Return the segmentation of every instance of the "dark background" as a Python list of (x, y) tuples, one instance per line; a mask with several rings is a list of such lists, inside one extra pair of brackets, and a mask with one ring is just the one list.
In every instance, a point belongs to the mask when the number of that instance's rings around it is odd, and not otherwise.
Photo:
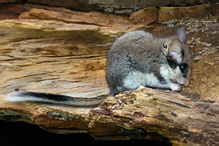
[(27, 145), (32, 146), (37, 145), (41, 146), (46, 145), (54, 145), (52, 146), (59, 145), (63, 146), (66, 145), (73, 145), (71, 146), (80, 145), (95, 145), (95, 146), (99, 145), (103, 146), (104, 145), (119, 146), (123, 145), (142, 146), (152, 146), (159, 145), (166, 146), (170, 146), (171, 144), (167, 141), (160, 141), (138, 140), (116, 141), (98, 141), (94, 140), (94, 138), (88, 134), (58, 134), (50, 133), (42, 129), (37, 126), (29, 124), (22, 122), (11, 122), (1, 121), (0, 119), (0, 146), (23, 145)]

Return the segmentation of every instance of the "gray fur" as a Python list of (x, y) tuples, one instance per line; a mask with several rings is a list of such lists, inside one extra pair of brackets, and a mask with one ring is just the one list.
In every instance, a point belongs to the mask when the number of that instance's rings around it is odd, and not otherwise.
[[(180, 85), (177, 84), (183, 84), (186, 79), (183, 78), (183, 74), (180, 70), (178, 66), (175, 68), (171, 68), (168, 64), (167, 59), (168, 53), (168, 49), (173, 39), (176, 38), (182, 41), (183, 51), (186, 47), (186, 56), (189, 51), (185, 44), (186, 40), (186, 36), (185, 30), (181, 29), (177, 31), (177, 34), (178, 35), (164, 38), (156, 37), (151, 34), (147, 32), (141, 31), (135, 31), (127, 33), (122, 36), (115, 41), (110, 50), (108, 54), (107, 64), (106, 79), (112, 94), (116, 94), (123, 91), (136, 89), (142, 86), (146, 86), (162, 88), (169, 88), (172, 90), (180, 90)], [(184, 63), (184, 56), (180, 54), (176, 62), (179, 63)], [(178, 82), (174, 83), (173, 81)], [(190, 58), (191, 61), (191, 55)]]

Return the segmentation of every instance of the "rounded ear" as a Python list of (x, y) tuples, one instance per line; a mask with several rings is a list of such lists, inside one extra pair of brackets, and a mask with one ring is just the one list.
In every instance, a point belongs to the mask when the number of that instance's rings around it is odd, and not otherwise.
[(178, 39), (173, 39), (169, 48), (168, 53), (170, 57), (174, 60), (178, 58), (177, 57), (181, 54), (182, 49), (182, 45), (180, 40)]
[(177, 30), (177, 37), (181, 42), (185, 44), (187, 40), (187, 38), (186, 31), (184, 29), (180, 28)]

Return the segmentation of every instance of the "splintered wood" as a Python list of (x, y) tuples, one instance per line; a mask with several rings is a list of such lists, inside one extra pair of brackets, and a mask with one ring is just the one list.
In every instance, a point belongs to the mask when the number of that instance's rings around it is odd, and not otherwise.
[[(109, 92), (105, 78), (106, 63), (107, 53), (114, 40), (125, 32), (142, 28), (142, 25), (134, 24), (129, 20), (119, 16), (109, 15), (93, 12), (88, 13), (76, 12), (65, 9), (36, 6), (37, 8), (24, 8), (29, 10), (21, 14), (18, 19), (0, 20), (0, 116), (0, 120), (23, 121), (37, 125), (46, 130), (56, 133), (66, 133), (85, 132), (89, 133), (97, 139), (105, 140), (138, 139), (151, 139), (162, 140), (167, 137), (172, 143), (180, 144), (185, 143), (198, 144), (202, 143), (215, 144), (219, 141), (219, 129), (218, 125), (219, 117), (219, 105), (216, 96), (214, 97), (215, 101), (202, 101), (189, 98), (178, 93), (164, 90), (158, 90), (147, 88), (134, 91), (128, 91), (120, 94), (114, 97), (108, 97), (102, 104), (97, 107), (76, 107), (48, 104), (30, 103), (26, 102), (16, 103), (5, 102), (4, 98), (7, 94), (16, 90), (52, 93), (61, 94), (78, 97), (85, 97), (89, 98), (102, 95), (107, 95)], [(157, 26), (152, 32), (160, 31), (164, 36), (164, 28)], [(187, 93), (192, 95), (194, 86), (190, 86), (185, 88), (190, 89)], [(199, 84), (199, 80), (193, 80), (197, 76), (192, 76), (191, 82)], [(216, 87), (212, 88), (215, 93), (217, 93)]]

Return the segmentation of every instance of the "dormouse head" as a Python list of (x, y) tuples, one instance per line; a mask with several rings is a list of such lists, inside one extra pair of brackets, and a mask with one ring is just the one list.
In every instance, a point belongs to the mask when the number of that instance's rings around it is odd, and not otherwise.
[(188, 77), (187, 79), (188, 71), (189, 67), (187, 62), (185, 58), (185, 49), (186, 45), (185, 45), (187, 37), (186, 36), (186, 31), (180, 28), (180, 29), (177, 30), (177, 34), (176, 37), (171, 37), (165, 40), (165, 41), (163, 44), (162, 52), (164, 54), (168, 64), (173, 71), (174, 74), (172, 79), (176, 81), (176, 82), (180, 84), (184, 84), (186, 86), (188, 85), (189, 81)]

